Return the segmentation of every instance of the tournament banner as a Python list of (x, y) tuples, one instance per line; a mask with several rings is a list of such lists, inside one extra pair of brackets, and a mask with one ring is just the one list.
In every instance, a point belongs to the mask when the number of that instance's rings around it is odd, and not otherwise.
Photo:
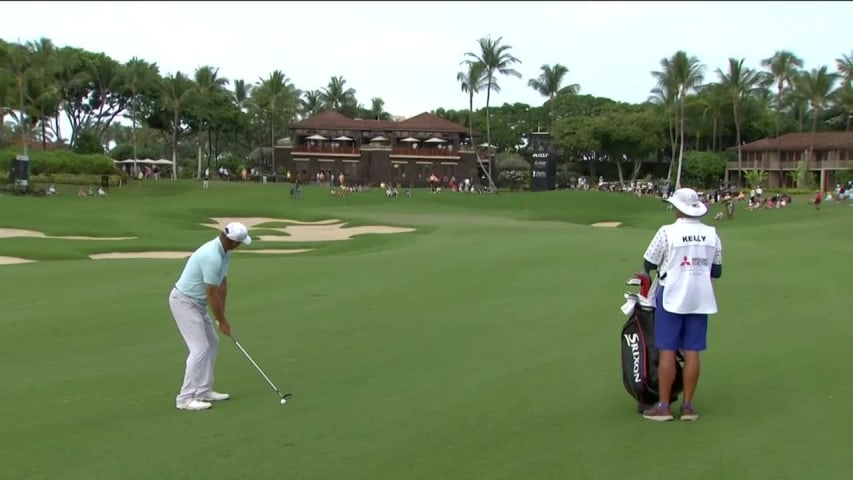
[(11, 170), (9, 173), (9, 180), (17, 186), (28, 186), (29, 182), (30, 158), (27, 156), (18, 155), (11, 163)]
[(552, 138), (549, 132), (537, 132), (535, 133), (530, 133), (530, 140), (532, 153), (531, 172), (531, 180), (530, 191), (556, 190), (557, 156), (552, 143)]

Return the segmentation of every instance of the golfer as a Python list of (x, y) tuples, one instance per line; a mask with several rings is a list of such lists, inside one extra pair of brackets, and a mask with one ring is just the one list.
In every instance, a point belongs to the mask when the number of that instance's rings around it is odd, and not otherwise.
[(242, 244), (249, 245), (252, 240), (245, 225), (235, 222), (227, 225), (218, 236), (199, 247), (188, 259), (181, 275), (169, 296), (169, 305), (176, 324), (188, 348), (183, 384), (176, 399), (176, 408), (183, 410), (206, 410), (213, 405), (209, 402), (227, 400), (230, 395), (223, 393), (213, 391), (214, 367), (219, 341), (206, 309), (210, 307), (222, 333), (230, 336), (230, 327), (225, 315), (225, 304), (227, 293), (227, 276), (231, 252)]
[(671, 421), (673, 417), (669, 402), (676, 372), (676, 351), (682, 350), (685, 358), (683, 400), (681, 404), (681, 420), (695, 420), (699, 417), (693, 404), (700, 371), (700, 352), (707, 348), (708, 315), (718, 313), (712, 278), (720, 278), (722, 273), (722, 245), (714, 227), (703, 224), (699, 219), (708, 212), (707, 206), (701, 202), (696, 191), (688, 188), (679, 188), (666, 201), (674, 207), (676, 218), (674, 223), (660, 227), (644, 254), (644, 266), (646, 273), (656, 269), (658, 284), (655, 294), (655, 345), (660, 350), (659, 371), (659, 384), (660, 402), (643, 413), (645, 418), (657, 421)]

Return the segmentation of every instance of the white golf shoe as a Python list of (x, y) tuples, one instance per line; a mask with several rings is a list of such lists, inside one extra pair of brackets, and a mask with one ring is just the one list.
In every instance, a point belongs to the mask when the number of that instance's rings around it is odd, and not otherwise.
[(193, 399), (187, 402), (176, 404), (176, 408), (180, 410), (196, 411), (205, 410), (211, 408), (212, 404), (207, 402), (196, 399)]
[(212, 391), (200, 396), (199, 399), (205, 402), (212, 402), (228, 400), (230, 397), (230, 395), (226, 393), (220, 393)]

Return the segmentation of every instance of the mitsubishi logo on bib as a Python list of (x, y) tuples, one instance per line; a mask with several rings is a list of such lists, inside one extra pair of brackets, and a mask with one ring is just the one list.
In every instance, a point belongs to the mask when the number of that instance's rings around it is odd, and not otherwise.
[(705, 274), (710, 264), (708, 257), (698, 256), (689, 257), (685, 255), (679, 264), (679, 268), (683, 271), (687, 272), (690, 275), (696, 275)]

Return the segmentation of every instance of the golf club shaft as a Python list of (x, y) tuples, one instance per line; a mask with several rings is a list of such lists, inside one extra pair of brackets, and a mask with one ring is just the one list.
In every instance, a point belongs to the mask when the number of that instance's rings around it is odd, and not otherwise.
[(262, 370), (247, 352), (234, 337), (231, 337), (235, 344), (252, 364), (264, 378), (268, 383), (275, 391), (277, 393), (282, 396), (281, 392), (278, 389)]

